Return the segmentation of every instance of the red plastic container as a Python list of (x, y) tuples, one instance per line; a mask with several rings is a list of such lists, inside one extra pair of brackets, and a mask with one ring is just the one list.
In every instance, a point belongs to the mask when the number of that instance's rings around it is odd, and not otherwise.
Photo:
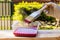
[(18, 36), (23, 37), (35, 37), (37, 34), (37, 30), (36, 29), (28, 28), (19, 28), (14, 31), (14, 35), (20, 37)]

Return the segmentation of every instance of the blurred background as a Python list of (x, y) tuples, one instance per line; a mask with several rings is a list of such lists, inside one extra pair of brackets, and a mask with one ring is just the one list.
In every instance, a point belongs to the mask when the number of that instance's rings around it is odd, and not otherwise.
[[(18, 20), (19, 21), (23, 21), (25, 17), (26, 17), (32, 13), (32, 12), (36, 11), (41, 8), (44, 4), (44, 3), (53, 2), (58, 4), (59, 6), (60, 4), (60, 0), (0, 0), (0, 30), (11, 30), (13, 28), (11, 26), (13, 21)], [(48, 16), (45, 14), (43, 13), (45, 12), (41, 12), (44, 14), (40, 14), (42, 15), (34, 21), (40, 21), (42, 24), (43, 25), (48, 27), (42, 27), (42, 26), (38, 29), (52, 29), (56, 28), (54, 23), (53, 25), (52, 22), (56, 22), (55, 18), (53, 17)], [(48, 23), (46, 25), (46, 22), (50, 22)], [(52, 25), (54, 26), (49, 26)], [(45, 18), (47, 19), (44, 19)], [(45, 22), (45, 23), (44, 24), (44, 22)], [(48, 24), (50, 25), (47, 25)]]

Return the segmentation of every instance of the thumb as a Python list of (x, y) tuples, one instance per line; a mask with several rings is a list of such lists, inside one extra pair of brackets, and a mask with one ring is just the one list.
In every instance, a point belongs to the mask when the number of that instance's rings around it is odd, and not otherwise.
[(52, 2), (48, 2), (50, 3), (46, 3), (44, 4), (48, 6), (52, 5)]

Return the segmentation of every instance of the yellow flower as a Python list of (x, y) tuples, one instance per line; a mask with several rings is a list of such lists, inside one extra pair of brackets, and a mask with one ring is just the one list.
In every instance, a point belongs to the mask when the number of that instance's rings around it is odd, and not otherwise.
[[(23, 15), (20, 13), (19, 12), (20, 10), (19, 9), (23, 7), (27, 9), (28, 10), (32, 9), (33, 8), (38, 8), (38, 9), (42, 7), (43, 5), (43, 3), (33, 2), (30, 3), (22, 1), (23, 2), (17, 3), (19, 4), (14, 4), (14, 9), (15, 11), (13, 16), (13, 20), (23, 20)], [(32, 7), (32, 8), (31, 9), (31, 7)]]

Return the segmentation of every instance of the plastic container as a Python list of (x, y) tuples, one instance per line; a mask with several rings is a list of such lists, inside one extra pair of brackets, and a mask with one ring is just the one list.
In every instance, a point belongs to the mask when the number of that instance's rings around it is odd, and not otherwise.
[(18, 37), (36, 37), (36, 36), (38, 32), (36, 29), (28, 28), (18, 28), (14, 31), (14, 35)]

